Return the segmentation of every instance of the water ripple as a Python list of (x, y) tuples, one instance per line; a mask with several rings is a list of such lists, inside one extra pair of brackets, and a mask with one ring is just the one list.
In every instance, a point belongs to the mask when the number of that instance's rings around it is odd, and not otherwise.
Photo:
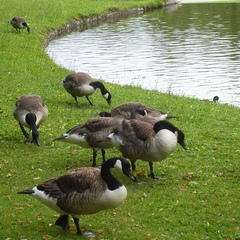
[[(232, 4), (215, 4), (213, 9), (210, 4), (188, 4), (183, 6), (177, 11), (169, 13), (159, 10), (142, 16), (122, 20), (115, 23), (106, 23), (96, 27), (79, 32), (74, 32), (69, 35), (51, 42), (47, 48), (47, 53), (56, 63), (71, 70), (88, 72), (92, 77), (123, 85), (127, 84), (140, 85), (144, 88), (188, 96), (211, 100), (214, 95), (219, 95), (221, 102), (240, 106), (240, 51), (240, 29), (237, 24), (240, 20), (236, 19), (237, 15), (230, 11)], [(240, 4), (233, 4), (236, 12), (240, 12)]]

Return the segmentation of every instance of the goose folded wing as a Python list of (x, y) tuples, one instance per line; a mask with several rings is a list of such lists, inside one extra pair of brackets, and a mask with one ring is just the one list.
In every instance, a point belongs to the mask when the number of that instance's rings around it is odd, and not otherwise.
[(91, 190), (94, 186), (95, 182), (100, 182), (102, 181), (100, 175), (100, 170), (95, 168), (80, 168), (65, 174), (58, 178), (57, 183), (62, 193), (67, 193), (76, 192), (80, 193)]
[(51, 179), (50, 179), (46, 181), (40, 185), (37, 186), (37, 189), (41, 191), (43, 191), (48, 195), (51, 197), (55, 198), (59, 198), (59, 197), (61, 194), (62, 193), (57, 183), (57, 178), (53, 178)]

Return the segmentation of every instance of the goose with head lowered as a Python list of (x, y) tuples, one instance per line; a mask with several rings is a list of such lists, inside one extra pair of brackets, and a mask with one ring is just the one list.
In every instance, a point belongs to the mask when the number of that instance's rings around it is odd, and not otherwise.
[(66, 91), (71, 94), (75, 100), (78, 107), (78, 104), (77, 97), (83, 97), (85, 96), (91, 106), (93, 106), (93, 104), (89, 98), (89, 96), (93, 94), (95, 90), (99, 88), (102, 94), (102, 95), (109, 105), (111, 104), (111, 95), (109, 91), (105, 88), (104, 84), (99, 81), (93, 81), (93, 79), (87, 74), (83, 72), (76, 72), (78, 73), (73, 73), (67, 76), (66, 76), (64, 80), (62, 80), (62, 83)]
[(42, 122), (46, 120), (48, 116), (48, 109), (40, 95), (33, 94), (30, 94), (26, 95), (22, 95), (16, 102), (15, 106), (13, 110), (13, 114), (14, 118), (18, 121), (21, 129), (25, 137), (28, 139), (29, 135), (24, 128), (25, 127), (30, 128), (30, 132), (32, 136), (32, 143), (34, 143), (39, 146), (40, 146), (38, 128)]
[[(185, 150), (186, 148), (184, 141), (184, 134), (181, 130), (176, 127), (171, 123), (165, 120), (159, 121), (153, 126), (149, 124), (139, 120), (123, 120), (121, 125), (116, 126), (114, 130), (108, 137), (112, 140), (114, 145), (119, 149), (124, 157), (130, 159), (132, 166), (133, 173), (136, 168), (135, 163), (138, 159), (149, 162), (150, 171), (150, 175), (152, 179), (157, 179), (153, 171), (153, 162), (160, 161), (166, 159), (176, 148), (178, 142)], [(136, 177), (135, 178), (135, 182), (139, 182)]]
[(46, 181), (39, 185), (29, 189), (18, 192), (20, 194), (29, 194), (41, 202), (48, 207), (61, 214), (55, 224), (59, 226), (64, 230), (69, 230), (69, 224), (68, 215), (72, 216), (77, 230), (77, 234), (84, 235), (90, 237), (95, 237), (95, 234), (91, 232), (82, 232), (79, 225), (79, 215), (93, 214), (103, 210), (116, 208), (123, 203), (127, 196), (127, 188), (121, 183), (111, 174), (110, 169), (113, 168), (119, 169), (127, 176), (131, 179), (133, 179), (130, 168), (129, 162), (123, 158), (111, 158), (103, 163), (101, 170), (97, 168), (86, 167), (77, 169), (69, 172), (57, 178), (53, 178)]
[(20, 32), (20, 29), (27, 29), (28, 33), (30, 33), (30, 29), (26, 22), (24, 18), (19, 16), (20, 17), (16, 17), (12, 18), (12, 19), (9, 23), (15, 28), (17, 32)]
[(136, 102), (128, 102), (123, 104), (122, 104), (115, 107), (109, 112), (105, 112), (105, 111), (99, 113), (99, 116), (104, 117), (121, 117), (127, 119), (131, 119), (133, 118), (132, 116), (134, 112), (135, 116), (134, 118), (139, 119), (137, 118), (141, 117), (140, 118), (144, 115), (142, 114), (138, 114), (137, 111), (145, 111), (145, 115), (149, 117), (151, 117), (157, 121), (164, 120), (172, 118), (178, 118), (175, 116), (168, 116), (168, 114), (162, 112), (156, 109), (150, 107), (145, 104)]
[(101, 148), (102, 156), (102, 161), (105, 162), (105, 149), (113, 148), (114, 146), (112, 142), (107, 136), (113, 131), (113, 127), (117, 124), (123, 120), (117, 118), (101, 117), (90, 119), (82, 124), (75, 126), (59, 137), (53, 140), (59, 140), (65, 142), (71, 143), (72, 144), (76, 144), (84, 148), (93, 148), (93, 167), (96, 167), (96, 161), (97, 153)]

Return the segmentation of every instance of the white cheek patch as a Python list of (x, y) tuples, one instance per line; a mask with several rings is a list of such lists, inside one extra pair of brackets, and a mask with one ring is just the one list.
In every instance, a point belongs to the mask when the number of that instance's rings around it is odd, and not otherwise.
[(122, 162), (118, 159), (114, 165), (114, 169), (115, 168), (119, 170), (122, 170)]
[(164, 120), (167, 118), (167, 114), (163, 114), (159, 117), (157, 117), (155, 118), (159, 121)]
[(174, 133), (177, 138), (178, 138), (178, 131), (175, 131)]
[(102, 96), (107, 100), (109, 96), (109, 93), (107, 93)]

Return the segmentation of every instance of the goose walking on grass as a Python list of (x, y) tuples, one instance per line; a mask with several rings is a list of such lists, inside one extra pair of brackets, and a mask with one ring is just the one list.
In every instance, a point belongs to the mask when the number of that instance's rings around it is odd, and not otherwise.
[[(149, 162), (150, 171), (150, 175), (152, 179), (157, 179), (153, 171), (153, 162), (160, 161), (166, 159), (176, 148), (178, 142), (185, 150), (186, 148), (184, 141), (184, 133), (176, 127), (171, 123), (165, 120), (159, 121), (152, 126), (150, 124), (137, 120), (123, 120), (121, 125), (118, 125), (114, 130), (109, 136), (113, 143), (121, 152), (124, 157), (130, 159), (132, 166), (133, 173), (136, 168), (135, 163), (138, 159)], [(139, 182), (136, 177), (134, 181)]]
[(111, 158), (103, 163), (101, 170), (97, 168), (86, 167), (77, 169), (69, 172), (57, 178), (50, 179), (39, 185), (29, 189), (18, 192), (20, 194), (28, 194), (34, 197), (53, 210), (61, 214), (56, 223), (56, 225), (61, 226), (63, 230), (69, 230), (68, 214), (72, 216), (77, 230), (77, 234), (84, 235), (90, 237), (95, 237), (95, 234), (91, 232), (82, 232), (79, 225), (79, 215), (89, 214), (93, 214), (103, 210), (116, 208), (123, 203), (127, 196), (127, 190), (123, 184), (121, 183), (111, 174), (110, 169), (115, 168), (119, 169), (127, 176), (131, 179), (133, 179), (130, 169), (130, 164), (126, 159), (120, 158)]
[(102, 156), (102, 160), (104, 163), (105, 159), (105, 149), (112, 148), (114, 147), (112, 142), (108, 137), (109, 134), (113, 131), (113, 127), (117, 124), (119, 124), (122, 120), (117, 118), (113, 118), (103, 117), (102, 118), (98, 117), (99, 118), (94, 118), (89, 120), (82, 124), (75, 126), (59, 137), (53, 140), (58, 140), (74, 144), (76, 144), (84, 148), (92, 148), (93, 150), (93, 167), (96, 167), (96, 161), (97, 153), (101, 148)]
[(20, 32), (20, 29), (27, 29), (28, 33), (30, 33), (30, 29), (25, 20), (23, 17), (14, 17), (9, 23), (15, 28), (17, 32)]
[(22, 95), (16, 102), (15, 106), (13, 110), (13, 114), (14, 118), (18, 121), (21, 129), (23, 133), (26, 138), (29, 138), (29, 135), (24, 128), (25, 127), (30, 128), (30, 132), (32, 136), (32, 143), (34, 143), (40, 147), (38, 128), (42, 122), (46, 120), (48, 116), (48, 109), (43, 100), (39, 95), (34, 94), (30, 94), (28, 95)]
[(111, 95), (109, 91), (105, 88), (104, 84), (99, 81), (93, 81), (93, 79), (87, 74), (83, 72), (79, 72), (77, 73), (73, 73), (67, 76), (66, 77), (62, 82), (64, 87), (68, 93), (70, 93), (75, 100), (78, 107), (78, 104), (77, 97), (84, 97), (84, 95), (92, 107), (94, 105), (93, 104), (89, 98), (89, 96), (93, 94), (95, 90), (99, 88), (103, 96), (109, 105), (111, 104)]
[[(104, 111), (99, 114), (102, 117), (116, 117), (116, 116), (125, 118), (126, 119), (132, 119), (132, 116), (133, 112), (139, 110), (139, 111), (144, 110), (146, 113), (146, 115), (155, 119), (156, 119), (156, 121), (164, 120), (172, 118), (178, 118), (175, 116), (168, 116), (168, 114), (162, 112), (156, 109), (150, 107), (145, 104), (140, 103), (136, 102), (128, 102), (123, 104), (122, 104), (113, 108), (110, 112), (104, 112)], [(140, 117), (142, 117), (142, 114), (138, 115), (137, 113), (135, 116), (136, 120), (137, 119)]]

